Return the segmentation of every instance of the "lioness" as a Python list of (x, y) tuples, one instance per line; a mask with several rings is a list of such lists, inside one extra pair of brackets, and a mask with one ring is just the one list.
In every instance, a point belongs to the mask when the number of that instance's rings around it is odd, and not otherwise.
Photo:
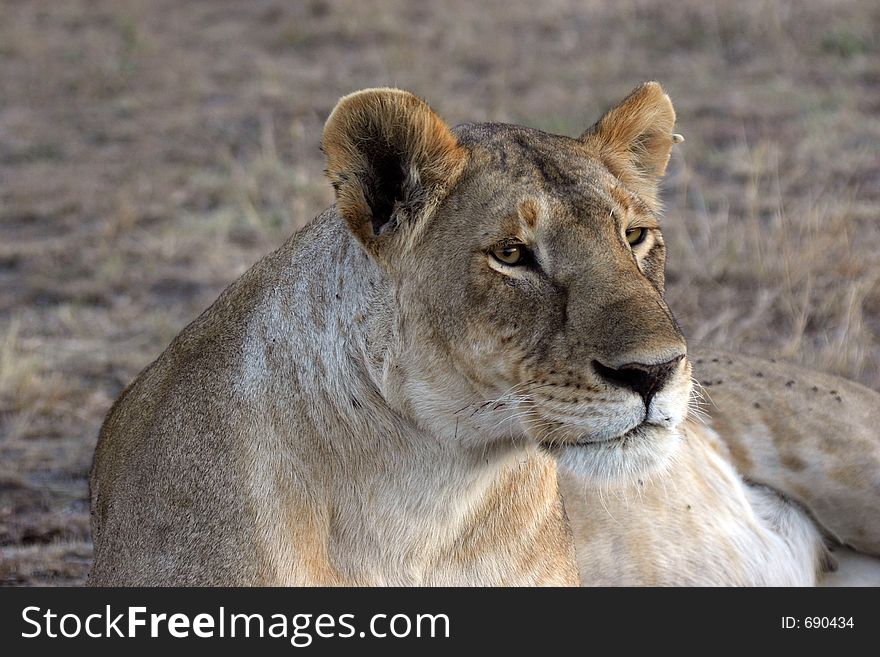
[[(658, 221), (658, 185), (675, 142), (673, 106), (658, 84), (647, 82), (576, 140), (511, 125), (471, 124), (450, 129), (423, 101), (404, 91), (378, 88), (343, 97), (326, 122), (322, 143), (337, 203), (233, 284), (116, 401), (102, 428), (92, 472), (93, 584), (458, 585), (697, 582), (673, 562), (664, 576), (650, 549), (690, 543), (712, 550), (713, 583), (812, 583), (828, 560), (817, 528), (838, 531), (836, 511), (853, 500), (876, 499), (877, 445), (873, 432), (860, 443), (870, 482), (822, 478), (808, 439), (788, 436), (792, 450), (773, 450), (774, 438), (724, 426), (705, 428), (688, 422), (692, 367), (684, 339), (663, 299), (665, 252)], [(880, 542), (872, 506), (870, 518), (851, 518), (851, 543), (875, 554)], [(676, 480), (686, 487), (693, 517), (664, 513), (658, 490), (674, 488)], [(745, 484), (731, 466), (785, 494)], [(557, 462), (562, 468), (569, 524), (557, 483)], [(626, 499), (613, 522), (609, 501)], [(773, 571), (785, 559), (795, 560), (778, 578)], [(710, 522), (716, 509), (724, 510), (725, 522)]]

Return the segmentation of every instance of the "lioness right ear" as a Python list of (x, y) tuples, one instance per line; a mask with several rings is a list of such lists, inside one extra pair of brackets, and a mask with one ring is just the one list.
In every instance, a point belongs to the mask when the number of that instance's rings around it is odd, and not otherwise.
[(327, 166), (326, 172), (335, 190), (338, 211), (361, 242), (377, 256), (381, 256), (389, 241), (399, 241), (404, 233), (410, 239), (419, 232), (438, 203), (453, 185), (464, 166), (467, 153), (457, 142), (448, 126), (420, 99), (406, 91), (385, 88), (360, 91), (342, 98), (326, 122), (322, 140)]
[(657, 195), (660, 178), (664, 175), (670, 156), (673, 144), (683, 142), (683, 136), (672, 133), (676, 117), (671, 101), (658, 82), (646, 82), (638, 87), (626, 98), (615, 107), (610, 110), (580, 137), (581, 141), (595, 149), (599, 157), (614, 176), (654, 206), (658, 205)]

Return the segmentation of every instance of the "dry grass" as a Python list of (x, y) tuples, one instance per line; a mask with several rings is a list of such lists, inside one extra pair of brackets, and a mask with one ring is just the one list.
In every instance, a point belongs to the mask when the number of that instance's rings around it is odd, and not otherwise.
[(677, 149), (666, 185), (670, 302), (690, 337), (739, 350), (784, 356), (880, 387), (880, 119), (880, 8), (874, 0), (679, 2), (653, 0), (445, 3), (328, 1), (284, 2), (85, 0), (57, 3), (0, 0), (0, 384), (0, 583), (81, 583), (89, 558), (86, 476), (100, 420), (125, 384), (237, 275), (332, 200), (317, 145), (323, 120), (338, 96), (360, 87), (392, 84), (423, 94), (450, 122), (502, 119), (575, 135), (642, 79), (660, 79), (675, 101), (686, 143)]

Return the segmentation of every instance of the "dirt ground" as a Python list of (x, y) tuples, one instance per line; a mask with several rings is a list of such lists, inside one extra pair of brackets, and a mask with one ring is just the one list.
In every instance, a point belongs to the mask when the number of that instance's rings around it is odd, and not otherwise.
[(660, 79), (675, 102), (686, 143), (676, 149), (665, 188), (670, 304), (691, 339), (760, 355), (779, 356), (880, 386), (880, 6), (876, 1), (682, 0), (418, 2), (90, 0), (59, 2), (0, 0), (0, 585), (83, 583), (90, 559), (86, 478), (100, 422), (121, 389), (234, 278), (333, 200), (318, 147), (322, 122), (340, 95), (367, 86), (396, 85), (423, 95), (451, 123), (475, 120), (509, 121), (575, 136), (643, 79)]

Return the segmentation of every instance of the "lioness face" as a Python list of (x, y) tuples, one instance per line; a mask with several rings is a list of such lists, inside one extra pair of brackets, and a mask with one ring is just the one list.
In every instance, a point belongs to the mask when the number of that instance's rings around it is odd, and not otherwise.
[[(464, 125), (414, 149), (422, 154), (434, 143), (433, 169), (418, 163), (417, 154), (404, 164), (370, 162), (372, 188), (359, 188), (360, 209), (343, 213), (368, 250), (386, 267), (407, 312), (401, 316), (401, 335), (411, 340), (412, 354), (424, 347), (424, 362), (409, 366), (414, 392), (408, 404), (435, 426), (463, 421), (487, 441), (530, 440), (560, 456), (561, 462), (599, 480), (612, 481), (645, 473), (665, 462), (680, 438), (674, 430), (687, 413), (691, 390), (691, 370), (684, 340), (663, 298), (665, 250), (658, 220), (657, 181), (664, 171), (673, 139), (674, 112), (657, 84), (644, 85), (578, 140), (520, 127), (496, 124)], [(400, 188), (376, 189), (377, 170), (394, 171)], [(377, 226), (376, 217), (383, 209), (389, 217)], [(415, 129), (431, 132), (424, 121)]]

